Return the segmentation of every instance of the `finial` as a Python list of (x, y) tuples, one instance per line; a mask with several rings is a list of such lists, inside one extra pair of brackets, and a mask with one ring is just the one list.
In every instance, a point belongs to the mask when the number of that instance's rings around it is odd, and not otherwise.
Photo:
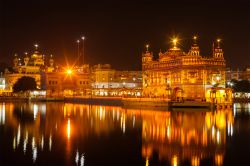
[(219, 37), (217, 40), (217, 45), (218, 43), (217, 47), (220, 48), (220, 44), (221, 40)]
[(196, 35), (194, 36), (193, 37), (194, 44), (197, 44), (197, 39), (198, 37)]
[(149, 44), (147, 44), (146, 46), (146, 50), (148, 53), (149, 48)]
[(173, 38), (172, 40), (174, 48), (176, 48), (176, 47), (178, 40), (177, 38)]
[(35, 49), (37, 50), (39, 46), (38, 44), (34, 44)]

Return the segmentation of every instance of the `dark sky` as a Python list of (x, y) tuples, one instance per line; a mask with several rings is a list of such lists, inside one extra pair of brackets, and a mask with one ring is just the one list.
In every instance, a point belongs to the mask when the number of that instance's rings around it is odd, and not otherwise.
[(46, 54), (53, 54), (59, 64), (64, 64), (67, 58), (69, 62), (75, 59), (77, 50), (76, 40), (83, 35), (86, 37), (85, 44), (85, 53), (87, 61), (91, 64), (104, 63), (109, 63), (116, 69), (141, 69), (141, 53), (144, 49), (145, 44), (149, 43), (156, 57), (160, 49), (165, 50), (170, 46), (169, 40), (173, 36), (179, 36), (181, 39), (181, 47), (187, 52), (192, 42), (191, 38), (194, 34), (198, 34), (202, 55), (207, 56), (211, 55), (212, 41), (218, 37), (222, 38), (222, 45), (224, 49), (228, 66), (234, 68), (238, 67), (242, 68), (250, 64), (250, 2), (241, 0), (238, 0), (233, 3), (228, 1), (210, 0), (209, 2), (186, 0), (187, 1), (174, 0), (170, 1), (166, 0), (162, 1), (152, 0), (115, 0), (111, 1), (99, 0), (82, 1), (70, 0), (66, 1), (52, 0), (0, 0), (0, 61), (10, 63), (15, 52), (21, 55), (26, 51), (30, 52), (33, 48), (33, 44), (37, 42), (40, 46), (40, 49)]

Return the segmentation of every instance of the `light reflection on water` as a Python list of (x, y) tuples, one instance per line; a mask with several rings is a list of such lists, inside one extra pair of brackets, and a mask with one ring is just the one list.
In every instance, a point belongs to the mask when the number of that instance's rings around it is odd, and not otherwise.
[[(235, 105), (233, 110), (227, 109), (212, 111), (205, 110), (187, 111), (164, 111), (132, 109), (125, 109), (120, 107), (108, 106), (101, 106), (77, 104), (51, 103), (0, 103), (0, 139), (8, 139), (6, 144), (0, 151), (6, 155), (6, 160), (0, 159), (0, 164), (3, 163), (11, 165), (15, 164), (10, 158), (11, 154), (17, 156), (17, 163), (24, 162), (38, 164), (47, 161), (46, 165), (58, 163), (61, 165), (93, 165), (97, 164), (102, 165), (106, 164), (113, 165), (117, 165), (117, 160), (124, 159), (125, 165), (144, 165), (148, 166), (156, 163), (161, 164), (179, 165), (187, 163), (190, 165), (201, 165), (203, 160), (208, 160), (213, 165), (222, 165), (225, 155), (227, 141), (234, 135), (234, 117), (242, 107), (246, 107), (249, 113), (249, 105)], [(7, 142), (11, 140), (10, 144)]]

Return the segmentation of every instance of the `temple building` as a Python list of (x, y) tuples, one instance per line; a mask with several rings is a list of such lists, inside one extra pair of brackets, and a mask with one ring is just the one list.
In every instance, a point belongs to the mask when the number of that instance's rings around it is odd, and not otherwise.
[[(38, 46), (39, 45), (35, 45), (35, 49), (34, 53), (29, 56), (26, 52), (24, 58), (18, 57), (17, 53), (14, 55), (12, 71), (10, 71), (6, 70), (4, 74), (6, 81), (6, 85), (5, 89), (11, 91), (14, 85), (17, 81), (18, 79), (24, 76), (31, 77), (35, 79), (37, 85), (37, 89), (45, 89), (45, 85), (43, 80), (45, 73), (54, 71), (54, 60), (52, 55), (47, 59), (46, 57), (37, 50)], [(48, 60), (47, 64), (46, 60)]]
[[(158, 59), (154, 60), (153, 53), (148, 50), (148, 44), (146, 52), (142, 54), (142, 66), (143, 88), (143, 97), (161, 97), (168, 98), (173, 100), (186, 99), (198, 99), (202, 100), (207, 99), (209, 100), (213, 96), (220, 99), (222, 98), (226, 98), (227, 92), (230, 93), (225, 89), (225, 85), (226, 73), (225, 75), (226, 64), (223, 51), (220, 45), (220, 40), (218, 39), (216, 48), (213, 47), (213, 51), (212, 56), (205, 57), (200, 54), (200, 50), (199, 46), (196, 41), (198, 37), (194, 37), (194, 42), (190, 49), (187, 53), (178, 47), (178, 39), (173, 39), (173, 46), (165, 52), (160, 52)], [(220, 89), (220, 94), (214, 93), (213, 88)]]

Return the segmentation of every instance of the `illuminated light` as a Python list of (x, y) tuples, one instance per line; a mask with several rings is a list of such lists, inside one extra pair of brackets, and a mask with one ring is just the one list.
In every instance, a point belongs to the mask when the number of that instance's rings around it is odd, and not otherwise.
[(213, 125), (212, 127), (212, 135), (213, 139), (215, 135), (215, 130)]
[(175, 49), (178, 42), (178, 38), (174, 38), (173, 37), (172, 42)]
[(80, 40), (75, 41), (78, 43), (80, 43)]
[(24, 155), (26, 153), (28, 141), (28, 132), (26, 132), (26, 134), (23, 145), (23, 149)]
[(38, 112), (38, 105), (36, 104), (34, 104), (33, 109), (34, 116), (34, 120), (35, 120)]
[(71, 69), (67, 69), (67, 71), (66, 71), (68, 75), (71, 75), (72, 74), (72, 70)]
[(71, 128), (70, 119), (68, 119), (67, 124), (67, 138), (70, 139), (71, 132)]
[(167, 137), (170, 138), (170, 126), (168, 124), (167, 131)]
[(85, 37), (83, 36), (80, 38), (83, 40), (85, 40)]
[(215, 157), (215, 165), (220, 166), (223, 164), (223, 155), (221, 154), (216, 154)]
[(197, 39), (197, 36), (193, 36), (193, 38), (196, 42)]
[(35, 139), (33, 136), (32, 141), (32, 156), (33, 162), (35, 162), (37, 158), (37, 149), (35, 141)]
[(149, 44), (147, 44), (146, 46), (147, 52), (149, 48)]
[(84, 164), (85, 158), (83, 154), (81, 156), (80, 162), (80, 166), (84, 166)]
[(217, 143), (220, 143), (220, 131), (217, 131), (216, 136)]
[(133, 129), (135, 126), (135, 116), (133, 114)]
[(0, 105), (0, 124), (3, 124), (4, 126), (5, 122), (5, 105), (4, 103), (1, 107)]
[(49, 151), (51, 151), (52, 147), (52, 135), (50, 133), (49, 142)]
[(77, 149), (75, 160), (75, 161), (78, 166), (79, 158), (79, 153)]
[(231, 123), (231, 136), (233, 136), (233, 125)]
[(40, 46), (38, 44), (34, 44), (34, 46), (36, 49)]
[(219, 44), (221, 41), (221, 39), (218, 38), (217, 41)]
[(20, 142), (21, 130), (20, 123), (18, 127), (17, 138), (17, 146), (18, 146)]
[(146, 157), (146, 161), (145, 166), (149, 166), (149, 159), (150, 158)]
[(44, 143), (44, 136), (42, 134), (41, 143), (41, 148), (43, 151)]
[(194, 166), (199, 166), (200, 164), (200, 158), (196, 156), (194, 157), (192, 157), (191, 161), (191, 165)]
[(13, 150), (17, 149), (16, 148), (16, 137), (14, 137), (13, 140)]
[(171, 161), (172, 165), (173, 166), (177, 166), (178, 164), (178, 157), (175, 155), (174, 155)]

